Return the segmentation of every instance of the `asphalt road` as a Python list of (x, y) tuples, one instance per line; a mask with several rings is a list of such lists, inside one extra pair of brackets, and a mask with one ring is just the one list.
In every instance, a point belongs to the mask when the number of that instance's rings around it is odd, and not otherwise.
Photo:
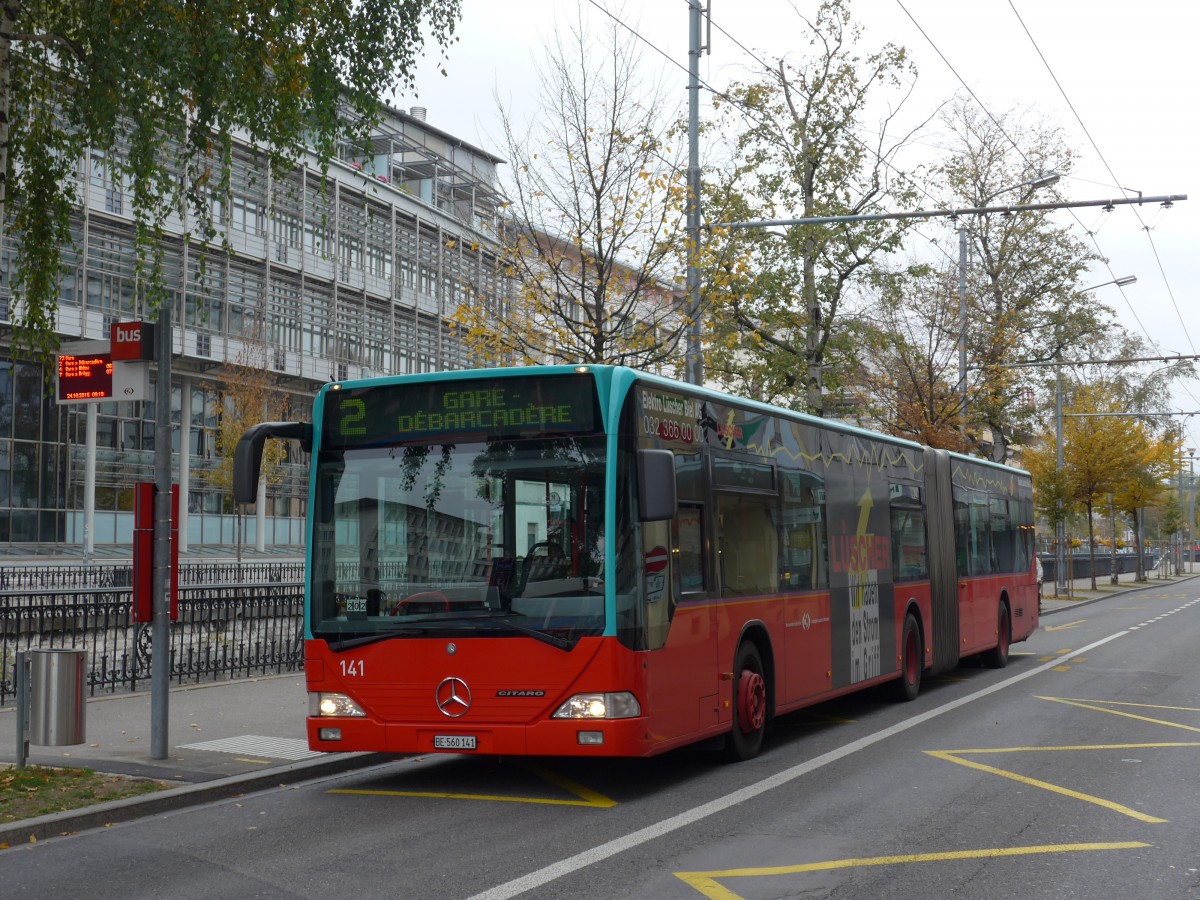
[(915, 702), (898, 706), (870, 693), (781, 719), (761, 758), (729, 766), (700, 751), (685, 751), (649, 761), (497, 760), (493, 758), (420, 757), (10, 849), (0, 856), (0, 874), (6, 896), (404, 898), (600, 897), (717, 898), (837, 897), (856, 898), (1200, 898), (1200, 678), (1194, 649), (1200, 630), (1200, 585), (1190, 582), (1116, 597), (1044, 619), (1042, 630), (1015, 650), (1007, 670), (992, 671), (967, 664), (927, 685)]

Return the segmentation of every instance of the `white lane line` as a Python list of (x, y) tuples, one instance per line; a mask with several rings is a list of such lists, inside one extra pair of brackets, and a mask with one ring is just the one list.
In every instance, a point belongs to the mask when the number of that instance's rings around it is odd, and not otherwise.
[(1060, 665), (1064, 662), (1126, 635), (1129, 631), (1121, 631), (1027, 671), (862, 738), (721, 797), (585, 851), (475, 895), (468, 900), (506, 900), (570, 874), (733, 807), (896, 735)]

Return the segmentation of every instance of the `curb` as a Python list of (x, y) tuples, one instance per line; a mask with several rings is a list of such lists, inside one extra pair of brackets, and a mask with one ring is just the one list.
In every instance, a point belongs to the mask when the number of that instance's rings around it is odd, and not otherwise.
[[(1116, 591), (1102, 593), (1095, 596), (1077, 600), (1059, 600), (1060, 603), (1067, 604), (1051, 609), (1041, 609), (1038, 615), (1043, 616), (1051, 615), (1074, 609), (1100, 601), (1128, 594), (1185, 582), (1200, 578), (1200, 572), (1175, 578), (1168, 582), (1149, 582), (1141, 584), (1135, 583)], [(1043, 599), (1054, 599), (1051, 597)]]
[(333, 775), (368, 767), (395, 758), (388, 754), (367, 752), (361, 753), (329, 754), (329, 758), (300, 761), (259, 772), (252, 772), (99, 804), (0, 825), (0, 845), (7, 843), (12, 850), (20, 845), (90, 829), (108, 826), (204, 803), (220, 800), (320, 777)]

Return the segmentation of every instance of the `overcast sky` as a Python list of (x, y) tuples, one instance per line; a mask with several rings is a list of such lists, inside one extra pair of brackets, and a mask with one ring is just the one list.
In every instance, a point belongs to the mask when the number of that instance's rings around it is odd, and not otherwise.
[[(1139, 282), (1124, 288), (1102, 286), (1097, 292), (1127, 328), (1154, 343), (1155, 354), (1200, 354), (1200, 200), (1196, 182), (1200, 167), (1200, 2), (1193, 0), (1031, 0), (855, 0), (852, 11), (867, 33), (859, 46), (865, 53), (890, 40), (907, 48), (919, 72), (915, 92), (904, 107), (914, 119), (922, 118), (966, 85), (993, 114), (1030, 111), (1059, 125), (1079, 156), (1073, 176), (1056, 185), (1059, 198), (1075, 201), (1123, 197), (1118, 185), (1150, 196), (1189, 195), (1170, 209), (1117, 207), (1111, 212), (1085, 208), (1061, 219), (1109, 258), (1109, 267), (1097, 266), (1084, 287), (1133, 274)], [(418, 97), (393, 98), (397, 106), (426, 106), (429, 123), (503, 157), (495, 95), (522, 120), (537, 112), (535, 65), (542, 60), (544, 43), (557, 24), (565, 28), (576, 19), (576, 0), (462, 0), (463, 18), (443, 78), (432, 63), (421, 70)], [(718, 90), (756, 65), (748, 50), (766, 57), (803, 52), (808, 46), (806, 27), (794, 10), (811, 17), (817, 0), (712, 0), (711, 53), (701, 58), (701, 79)], [(586, 19), (598, 29), (607, 27), (606, 9), (639, 33), (647, 78), (675, 86), (681, 112), (687, 101), (688, 0), (580, 0)], [(1178, 386), (1172, 406), (1185, 412), (1200, 411), (1200, 379)], [(1187, 445), (1200, 451), (1200, 416), (1185, 418)], [(952, 226), (926, 223), (921, 230), (932, 236)]]

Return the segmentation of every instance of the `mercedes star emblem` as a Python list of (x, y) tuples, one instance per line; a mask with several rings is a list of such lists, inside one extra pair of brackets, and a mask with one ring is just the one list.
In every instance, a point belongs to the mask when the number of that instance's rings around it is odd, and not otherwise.
[(468, 711), (471, 705), (471, 695), (469, 687), (462, 679), (455, 677), (447, 677), (438, 684), (435, 694), (435, 698), (438, 709), (445, 715), (452, 718), (459, 718)]

